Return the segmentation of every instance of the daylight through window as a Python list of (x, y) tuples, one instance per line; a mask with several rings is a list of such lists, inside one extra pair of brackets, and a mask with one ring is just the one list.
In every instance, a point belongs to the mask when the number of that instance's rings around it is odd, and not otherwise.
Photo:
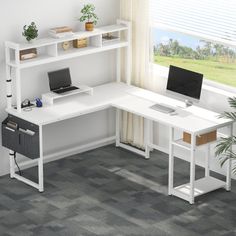
[(207, 1), (199, 0), (189, 0), (188, 2), (181, 0), (175, 0), (174, 5), (172, 0), (152, 0), (152, 15), (154, 47), (154, 62), (161, 66), (167, 67), (170, 65), (174, 65), (198, 72), (204, 74), (204, 78), (213, 81), (236, 87), (236, 2), (231, 0), (227, 1), (228, 5), (222, 0), (211, 0)]

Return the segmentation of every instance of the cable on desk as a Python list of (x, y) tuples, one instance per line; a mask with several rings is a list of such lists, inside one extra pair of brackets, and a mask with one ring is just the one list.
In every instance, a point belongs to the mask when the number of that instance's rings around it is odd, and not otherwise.
[(16, 152), (14, 152), (13, 157), (14, 155), (14, 160), (19, 172), (20, 176), (22, 176), (22, 173), (16, 160)]

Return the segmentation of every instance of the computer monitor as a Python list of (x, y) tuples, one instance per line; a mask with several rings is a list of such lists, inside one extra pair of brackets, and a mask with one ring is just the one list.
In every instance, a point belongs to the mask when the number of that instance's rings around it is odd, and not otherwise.
[(49, 83), (50, 89), (51, 91), (71, 86), (71, 79), (70, 72), (69, 68), (65, 68), (60, 70), (49, 72), (48, 71)]
[(191, 100), (197, 101), (200, 99), (202, 86), (203, 78), (203, 74), (202, 74), (188, 70), (178, 67), (171, 65), (170, 64), (167, 86), (167, 91), (174, 92), (172, 93), (183, 95), (184, 98), (188, 100), (186, 101), (189, 102), (189, 98)]

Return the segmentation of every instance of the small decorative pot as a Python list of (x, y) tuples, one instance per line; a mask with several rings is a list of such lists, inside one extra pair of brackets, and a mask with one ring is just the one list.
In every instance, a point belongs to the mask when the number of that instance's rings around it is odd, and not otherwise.
[(94, 23), (92, 22), (87, 22), (85, 25), (86, 32), (87, 31), (93, 31), (94, 29)]
[(34, 43), (36, 40), (36, 38), (32, 39), (28, 41), (27, 39), (26, 41), (30, 44)]

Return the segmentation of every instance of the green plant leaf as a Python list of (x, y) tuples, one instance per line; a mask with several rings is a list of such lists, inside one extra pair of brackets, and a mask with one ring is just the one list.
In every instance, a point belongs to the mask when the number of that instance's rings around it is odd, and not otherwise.
[[(234, 137), (222, 138), (221, 138), (219, 142), (216, 146), (216, 149), (215, 154), (219, 159), (221, 166), (223, 166), (227, 160), (236, 160), (236, 154), (233, 150), (236, 144), (236, 136), (232, 136)], [(234, 121), (236, 121), (236, 112), (228, 112), (226, 111), (220, 115), (219, 118), (226, 118), (231, 119)], [(231, 97), (233, 98), (228, 98), (228, 100), (230, 107), (236, 109), (236, 97)], [(235, 175), (236, 173), (236, 163), (232, 171)]]
[(219, 117), (220, 118), (224, 118), (231, 119), (236, 121), (236, 112), (226, 112), (222, 113)]
[(226, 162), (227, 161), (231, 159), (232, 160), (236, 160), (236, 153), (234, 153), (234, 152), (230, 150), (220, 156), (219, 158), (221, 166), (223, 166)]
[(23, 30), (22, 35), (27, 39), (25, 40), (29, 41), (38, 37), (38, 32), (36, 24), (34, 22), (30, 22), (32, 23), (28, 26), (26, 24), (23, 28)]
[(236, 109), (236, 97), (231, 97), (233, 98), (228, 98), (228, 101), (231, 107)]
[(236, 138), (234, 135), (233, 137), (223, 138), (221, 138), (219, 142), (216, 146), (216, 153), (215, 151), (216, 156), (222, 155), (221, 154), (226, 152), (230, 149), (232, 145), (236, 144)]
[(92, 22), (95, 24), (97, 23), (98, 18), (96, 14), (94, 13), (95, 9), (95, 6), (92, 4), (86, 4), (88, 5), (84, 5), (83, 9), (81, 9), (82, 16), (79, 19), (80, 22), (85, 22), (83, 21)]

